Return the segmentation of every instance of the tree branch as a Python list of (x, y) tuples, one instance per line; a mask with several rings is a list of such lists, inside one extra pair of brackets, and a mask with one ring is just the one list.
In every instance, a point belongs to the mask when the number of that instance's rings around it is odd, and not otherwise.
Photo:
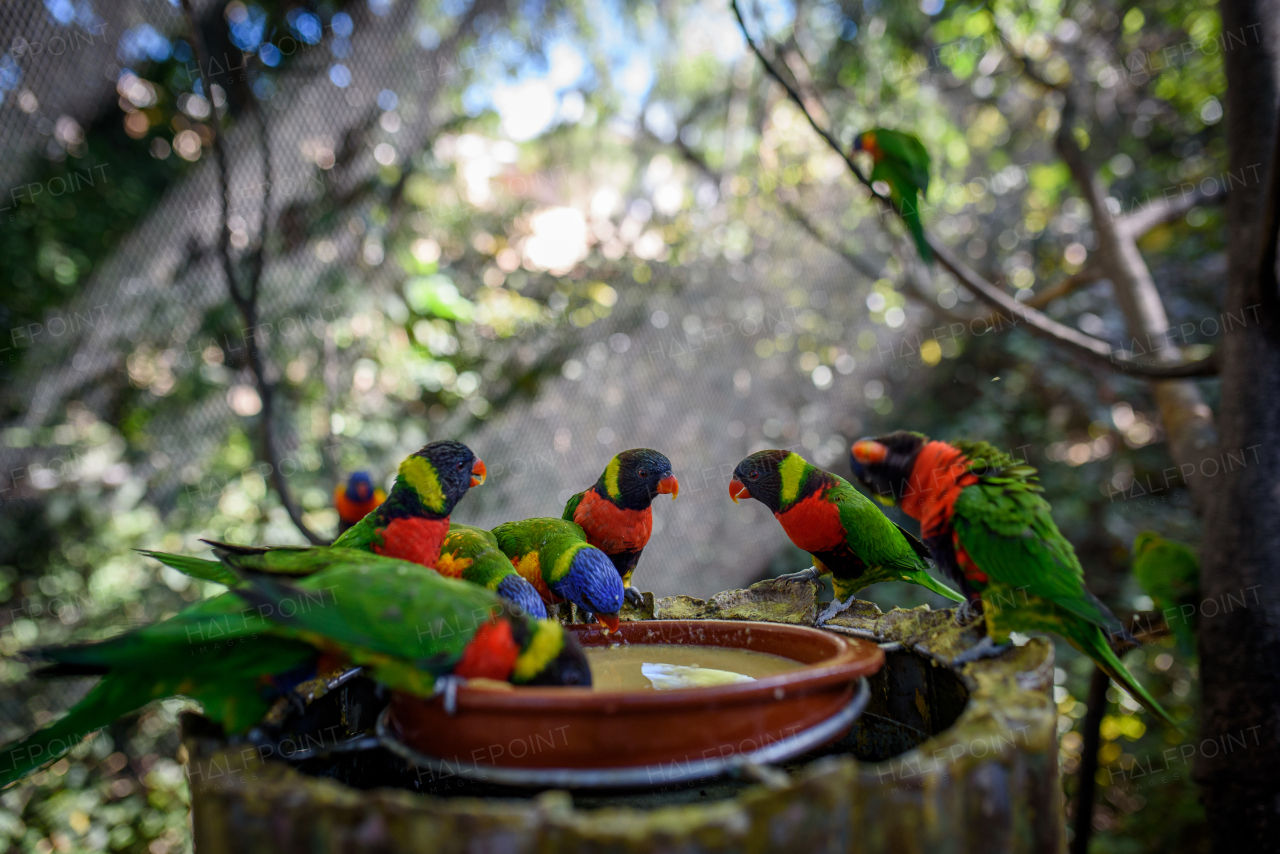
[(1175, 221), (1197, 206), (1204, 204), (1220, 204), (1225, 201), (1226, 192), (1219, 181), (1213, 192), (1206, 192), (1198, 186), (1193, 192), (1180, 195), (1171, 201), (1165, 198), (1144, 206), (1127, 214), (1115, 218), (1116, 227), (1123, 234), (1133, 240), (1137, 240), (1158, 226)]
[[(942, 242), (926, 232), (926, 240), (940, 263), (966, 288), (1004, 315), (1027, 324), (1028, 332), (1057, 343), (1096, 363), (1103, 363), (1133, 375), (1154, 378), (1205, 376), (1217, 374), (1216, 360), (1213, 356), (1193, 362), (1178, 364), (1146, 364), (1121, 356), (1106, 342), (1066, 326), (1021, 303), (962, 263)], [(804, 115), (810, 125), (835, 153), (841, 156), (852, 174), (869, 190), (874, 198), (901, 217), (901, 213), (886, 196), (876, 191), (866, 175), (830, 132), (820, 125), (809, 110), (799, 92), (778, 72), (749, 32), (737, 0), (730, 1), (746, 42), (771, 77), (780, 85)]]
[(1038, 309), (1044, 308), (1053, 302), (1105, 278), (1102, 272), (1092, 267), (1088, 267), (1070, 275), (1053, 285), (1035, 294), (1024, 303), (1027, 307)]
[(218, 114), (209, 77), (203, 37), (190, 0), (182, 0), (182, 5), (191, 33), (192, 46), (198, 63), (202, 88), (210, 103), (212, 144), (215, 154), (221, 198), (221, 225), (217, 248), (231, 300), (236, 305), (248, 334), (247, 345), (249, 364), (261, 403), (260, 420), (262, 455), (271, 468), (271, 479), (283, 506), (296, 527), (314, 545), (327, 544), (327, 540), (314, 533), (304, 522), (301, 511), (293, 499), (280, 465), (281, 461), (272, 431), (274, 408), (274, 389), (267, 376), (264, 355), (264, 337), (258, 321), (257, 303), (265, 260), (265, 245), (268, 226), (270, 183), (270, 163), (269, 142), (265, 121), (254, 103), (250, 107), (257, 116), (263, 156), (264, 196), (259, 238), (251, 257), (250, 281), (243, 288), (230, 253), (229, 198), (229, 179), (226, 152), (219, 126)]

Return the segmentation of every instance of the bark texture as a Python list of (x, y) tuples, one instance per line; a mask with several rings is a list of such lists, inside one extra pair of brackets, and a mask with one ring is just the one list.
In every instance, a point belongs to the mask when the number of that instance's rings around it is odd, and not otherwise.
[(1275, 273), (1277, 104), (1280, 99), (1280, 3), (1275, 0), (1224, 0), (1221, 6), (1227, 80), (1226, 111), (1231, 171), (1261, 178), (1233, 187), (1228, 198), (1229, 263), (1224, 308), (1258, 320), (1226, 334), (1222, 342), (1222, 399), (1218, 421), (1222, 455), (1249, 449), (1246, 465), (1225, 467), (1210, 483), (1202, 555), (1202, 589), (1205, 603), (1244, 599), (1247, 604), (1200, 621), (1204, 715), (1195, 763), (1217, 852), (1280, 851), (1280, 669), (1280, 563), (1280, 454), (1280, 320)]

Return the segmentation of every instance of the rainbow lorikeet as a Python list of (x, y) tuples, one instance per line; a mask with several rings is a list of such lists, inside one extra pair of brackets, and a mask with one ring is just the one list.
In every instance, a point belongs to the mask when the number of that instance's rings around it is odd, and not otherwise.
[(440, 558), (435, 567), (436, 571), (447, 577), (457, 578), (485, 587), (530, 616), (541, 619), (547, 616), (543, 600), (537, 589), (517, 572), (510, 559), (500, 550), (493, 534), (483, 529), (452, 522), (448, 534), (442, 546)]
[(921, 141), (912, 135), (884, 128), (875, 128), (857, 135), (853, 145), (854, 151), (864, 151), (871, 155), (873, 166), (870, 176), (871, 181), (882, 181), (888, 185), (891, 199), (901, 213), (922, 258), (927, 264), (932, 262), (932, 253), (926, 240), (920, 214), (920, 204), (928, 189), (930, 158)]
[(841, 610), (860, 589), (879, 582), (894, 580), (915, 583), (952, 600), (961, 601), (962, 596), (929, 576), (925, 558), (928, 553), (925, 546), (882, 514), (876, 506), (841, 477), (813, 466), (797, 454), (783, 450), (764, 450), (748, 456), (738, 464), (728, 487), (733, 502), (746, 496), (762, 502), (776, 517), (793, 543), (812, 555), (814, 567), (782, 578), (811, 580), (830, 571), (836, 600), (819, 619), (819, 625)]
[(523, 684), (590, 685), (590, 670), (579, 645), (558, 623), (514, 614), (486, 589), (445, 578), (416, 564), (344, 548), (239, 553), (218, 550), (223, 565), (236, 580), (234, 589), (191, 606), (168, 620), (100, 642), (33, 650), (29, 656), (51, 663), (39, 676), (100, 675), (100, 682), (60, 720), (0, 750), (0, 786), (7, 785), (71, 749), (86, 735), (153, 700), (182, 695), (201, 702), (206, 715), (235, 735), (255, 726), (276, 704), (287, 704), (291, 689), (326, 669), (362, 665), (370, 676), (393, 690), (428, 696), (460, 679), (480, 677)]
[(982, 600), (987, 636), (955, 661), (971, 660), (1001, 651), (1012, 631), (1046, 631), (1059, 635), (1089, 657), (1134, 698), (1168, 723), (1174, 723), (1165, 710), (1130, 674), (1108, 644), (1108, 634), (1128, 638), (1117, 618), (1084, 585), (1083, 570), (1071, 545), (1056, 527), (1033, 469), (982, 441), (931, 441), (922, 434), (900, 431), (882, 437), (857, 441), (850, 451), (854, 475), (880, 499), (897, 505), (921, 523), (922, 534), (937, 563), (972, 600)]
[(652, 449), (638, 448), (622, 452), (612, 458), (595, 484), (570, 498), (561, 517), (582, 527), (588, 543), (609, 555), (623, 582), (627, 600), (639, 608), (643, 596), (631, 584), (632, 575), (652, 532), (652, 501), (658, 494), (670, 494), (673, 500), (678, 496), (679, 484), (672, 472), (672, 465), (666, 456)]
[[(440, 547), (449, 530), (449, 517), (454, 507), (470, 488), (481, 485), (486, 477), (486, 465), (465, 445), (451, 439), (428, 444), (402, 462), (390, 496), (336, 539), (332, 547), (353, 548), (433, 567), (440, 555)], [(146, 554), (171, 567), (194, 577), (226, 584), (234, 583), (235, 579), (219, 561), (143, 550)], [(305, 552), (329, 547), (241, 547), (206, 540), (212, 546), (254, 552), (278, 550)]]
[(1199, 562), (1194, 550), (1184, 543), (1166, 539), (1151, 531), (1143, 531), (1134, 539), (1132, 569), (1141, 588), (1152, 599), (1155, 609), (1162, 612), (1181, 652), (1188, 657), (1195, 654), (1195, 625), (1193, 621), (1198, 610), (1195, 604), (1199, 595)]
[(333, 503), (339, 517), (339, 534), (345, 532), (386, 500), (386, 492), (375, 486), (369, 472), (357, 471), (350, 475), (345, 486), (339, 485), (334, 488)]
[(501, 550), (511, 561), (516, 570), (537, 589), (546, 603), (568, 601), (589, 612), (611, 633), (618, 631), (618, 613), (624, 601), (623, 583), (608, 556), (588, 543), (582, 528), (573, 522), (550, 518), (535, 518), (505, 523), (494, 528), (492, 532)]

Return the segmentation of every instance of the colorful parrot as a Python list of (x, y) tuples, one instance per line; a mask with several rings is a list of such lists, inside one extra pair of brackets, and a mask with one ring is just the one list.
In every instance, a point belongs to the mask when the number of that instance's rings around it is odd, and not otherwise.
[(457, 578), (486, 588), (516, 606), (531, 617), (543, 619), (547, 616), (544, 603), (537, 589), (516, 571), (510, 559), (500, 550), (493, 534), (481, 528), (452, 523), (441, 549), (440, 558), (435, 567), (436, 571), (447, 577)]
[[(449, 530), (449, 517), (454, 507), (470, 488), (481, 485), (486, 477), (486, 466), (466, 445), (452, 440), (432, 442), (402, 461), (390, 496), (336, 539), (332, 547), (353, 548), (410, 561), (433, 568), (440, 555), (440, 547)], [(219, 561), (143, 550), (146, 554), (175, 569), (197, 578), (228, 584), (236, 581)], [(249, 553), (277, 550), (303, 552), (329, 547), (244, 547), (205, 540), (212, 546)]]
[(1193, 656), (1196, 651), (1194, 618), (1197, 612), (1196, 604), (1199, 594), (1199, 562), (1194, 550), (1186, 544), (1166, 539), (1151, 530), (1138, 533), (1133, 545), (1132, 569), (1141, 588), (1153, 601), (1156, 610), (1161, 610), (1183, 656)]
[(925, 237), (920, 214), (920, 204), (928, 189), (930, 157), (921, 142), (916, 136), (883, 128), (875, 128), (857, 135), (853, 145), (854, 151), (866, 151), (874, 161), (870, 176), (871, 182), (882, 181), (889, 186), (891, 200), (901, 213), (922, 258), (927, 263), (932, 263), (932, 254)]
[(387, 499), (385, 491), (375, 486), (370, 475), (364, 471), (358, 471), (351, 474), (345, 486), (339, 485), (335, 487), (333, 495), (333, 504), (339, 515), (339, 535), (357, 523)]
[(611, 633), (618, 631), (618, 613), (624, 601), (623, 582), (606, 554), (588, 544), (582, 528), (573, 522), (550, 518), (535, 518), (501, 524), (492, 531), (501, 550), (511, 561), (516, 570), (537, 589), (545, 602), (556, 603), (567, 600), (593, 615)]
[(782, 577), (789, 580), (813, 580), (829, 571), (833, 575), (834, 602), (819, 618), (819, 626), (847, 606), (858, 591), (877, 582), (895, 580), (918, 584), (949, 599), (963, 601), (959, 594), (928, 576), (925, 546), (882, 514), (874, 504), (842, 478), (813, 466), (797, 454), (783, 450), (764, 450), (748, 456), (736, 466), (728, 491), (735, 503), (742, 497), (756, 498), (774, 514), (793, 543), (813, 556), (813, 568)]
[(586, 490), (571, 497), (564, 508), (562, 519), (576, 523), (584, 530), (589, 544), (605, 552), (613, 562), (623, 582), (627, 600), (638, 608), (643, 602), (640, 592), (631, 585), (631, 578), (652, 530), (651, 502), (658, 494), (670, 494), (673, 500), (678, 496), (679, 484), (672, 472), (671, 464), (666, 456), (652, 449), (638, 448), (622, 452), (612, 458), (596, 483)]
[(104, 641), (34, 650), (29, 656), (51, 663), (38, 676), (103, 676), (96, 686), (60, 720), (0, 750), (0, 786), (5, 786), (71, 749), (86, 735), (153, 700), (182, 695), (201, 702), (206, 715), (235, 735), (255, 726), (276, 704), (288, 704), (291, 688), (332, 667), (364, 666), (368, 675), (392, 689), (427, 697), (468, 678), (485, 678), (522, 684), (590, 685), (590, 671), (580, 646), (557, 622), (515, 615), (487, 590), (449, 579), (416, 564), (343, 548), (239, 553), (218, 550), (223, 567), (237, 580), (233, 590), (198, 603), (167, 620)]
[(1118, 620), (1084, 585), (1083, 570), (1071, 545), (1057, 528), (1033, 469), (981, 441), (931, 441), (922, 434), (900, 431), (882, 437), (857, 441), (850, 451), (854, 475), (883, 502), (896, 503), (919, 523), (935, 562), (973, 600), (981, 599), (987, 634), (983, 641), (954, 660), (958, 663), (1001, 652), (1012, 631), (1043, 631), (1058, 634), (1090, 658), (1133, 697), (1166, 722), (1177, 726), (1156, 700), (1129, 673), (1110, 647), (1108, 635), (1129, 638)]

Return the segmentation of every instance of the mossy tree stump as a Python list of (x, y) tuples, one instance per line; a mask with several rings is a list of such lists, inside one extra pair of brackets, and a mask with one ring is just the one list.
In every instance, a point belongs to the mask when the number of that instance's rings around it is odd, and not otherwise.
[[(1064, 831), (1057, 763), (1056, 710), (1047, 694), (1052, 684), (1053, 646), (1038, 638), (997, 658), (950, 668), (954, 655), (977, 640), (977, 629), (956, 626), (952, 611), (898, 610), (882, 613), (872, 603), (858, 602), (827, 627), (889, 644), (886, 668), (872, 680), (873, 700), (851, 733), (817, 759), (788, 765), (789, 775), (765, 774), (763, 784), (740, 780), (685, 784), (671, 791), (624, 794), (506, 792), (504, 797), (450, 796), (387, 788), (363, 790), (300, 773), (287, 763), (263, 758), (257, 749), (228, 746), (187, 732), (195, 844), (198, 854), (247, 854), (285, 852), (702, 852), (1041, 852), (1062, 850)], [(728, 591), (707, 602), (683, 597), (653, 601), (627, 618), (744, 619), (813, 624), (816, 584), (763, 582), (743, 591)]]

